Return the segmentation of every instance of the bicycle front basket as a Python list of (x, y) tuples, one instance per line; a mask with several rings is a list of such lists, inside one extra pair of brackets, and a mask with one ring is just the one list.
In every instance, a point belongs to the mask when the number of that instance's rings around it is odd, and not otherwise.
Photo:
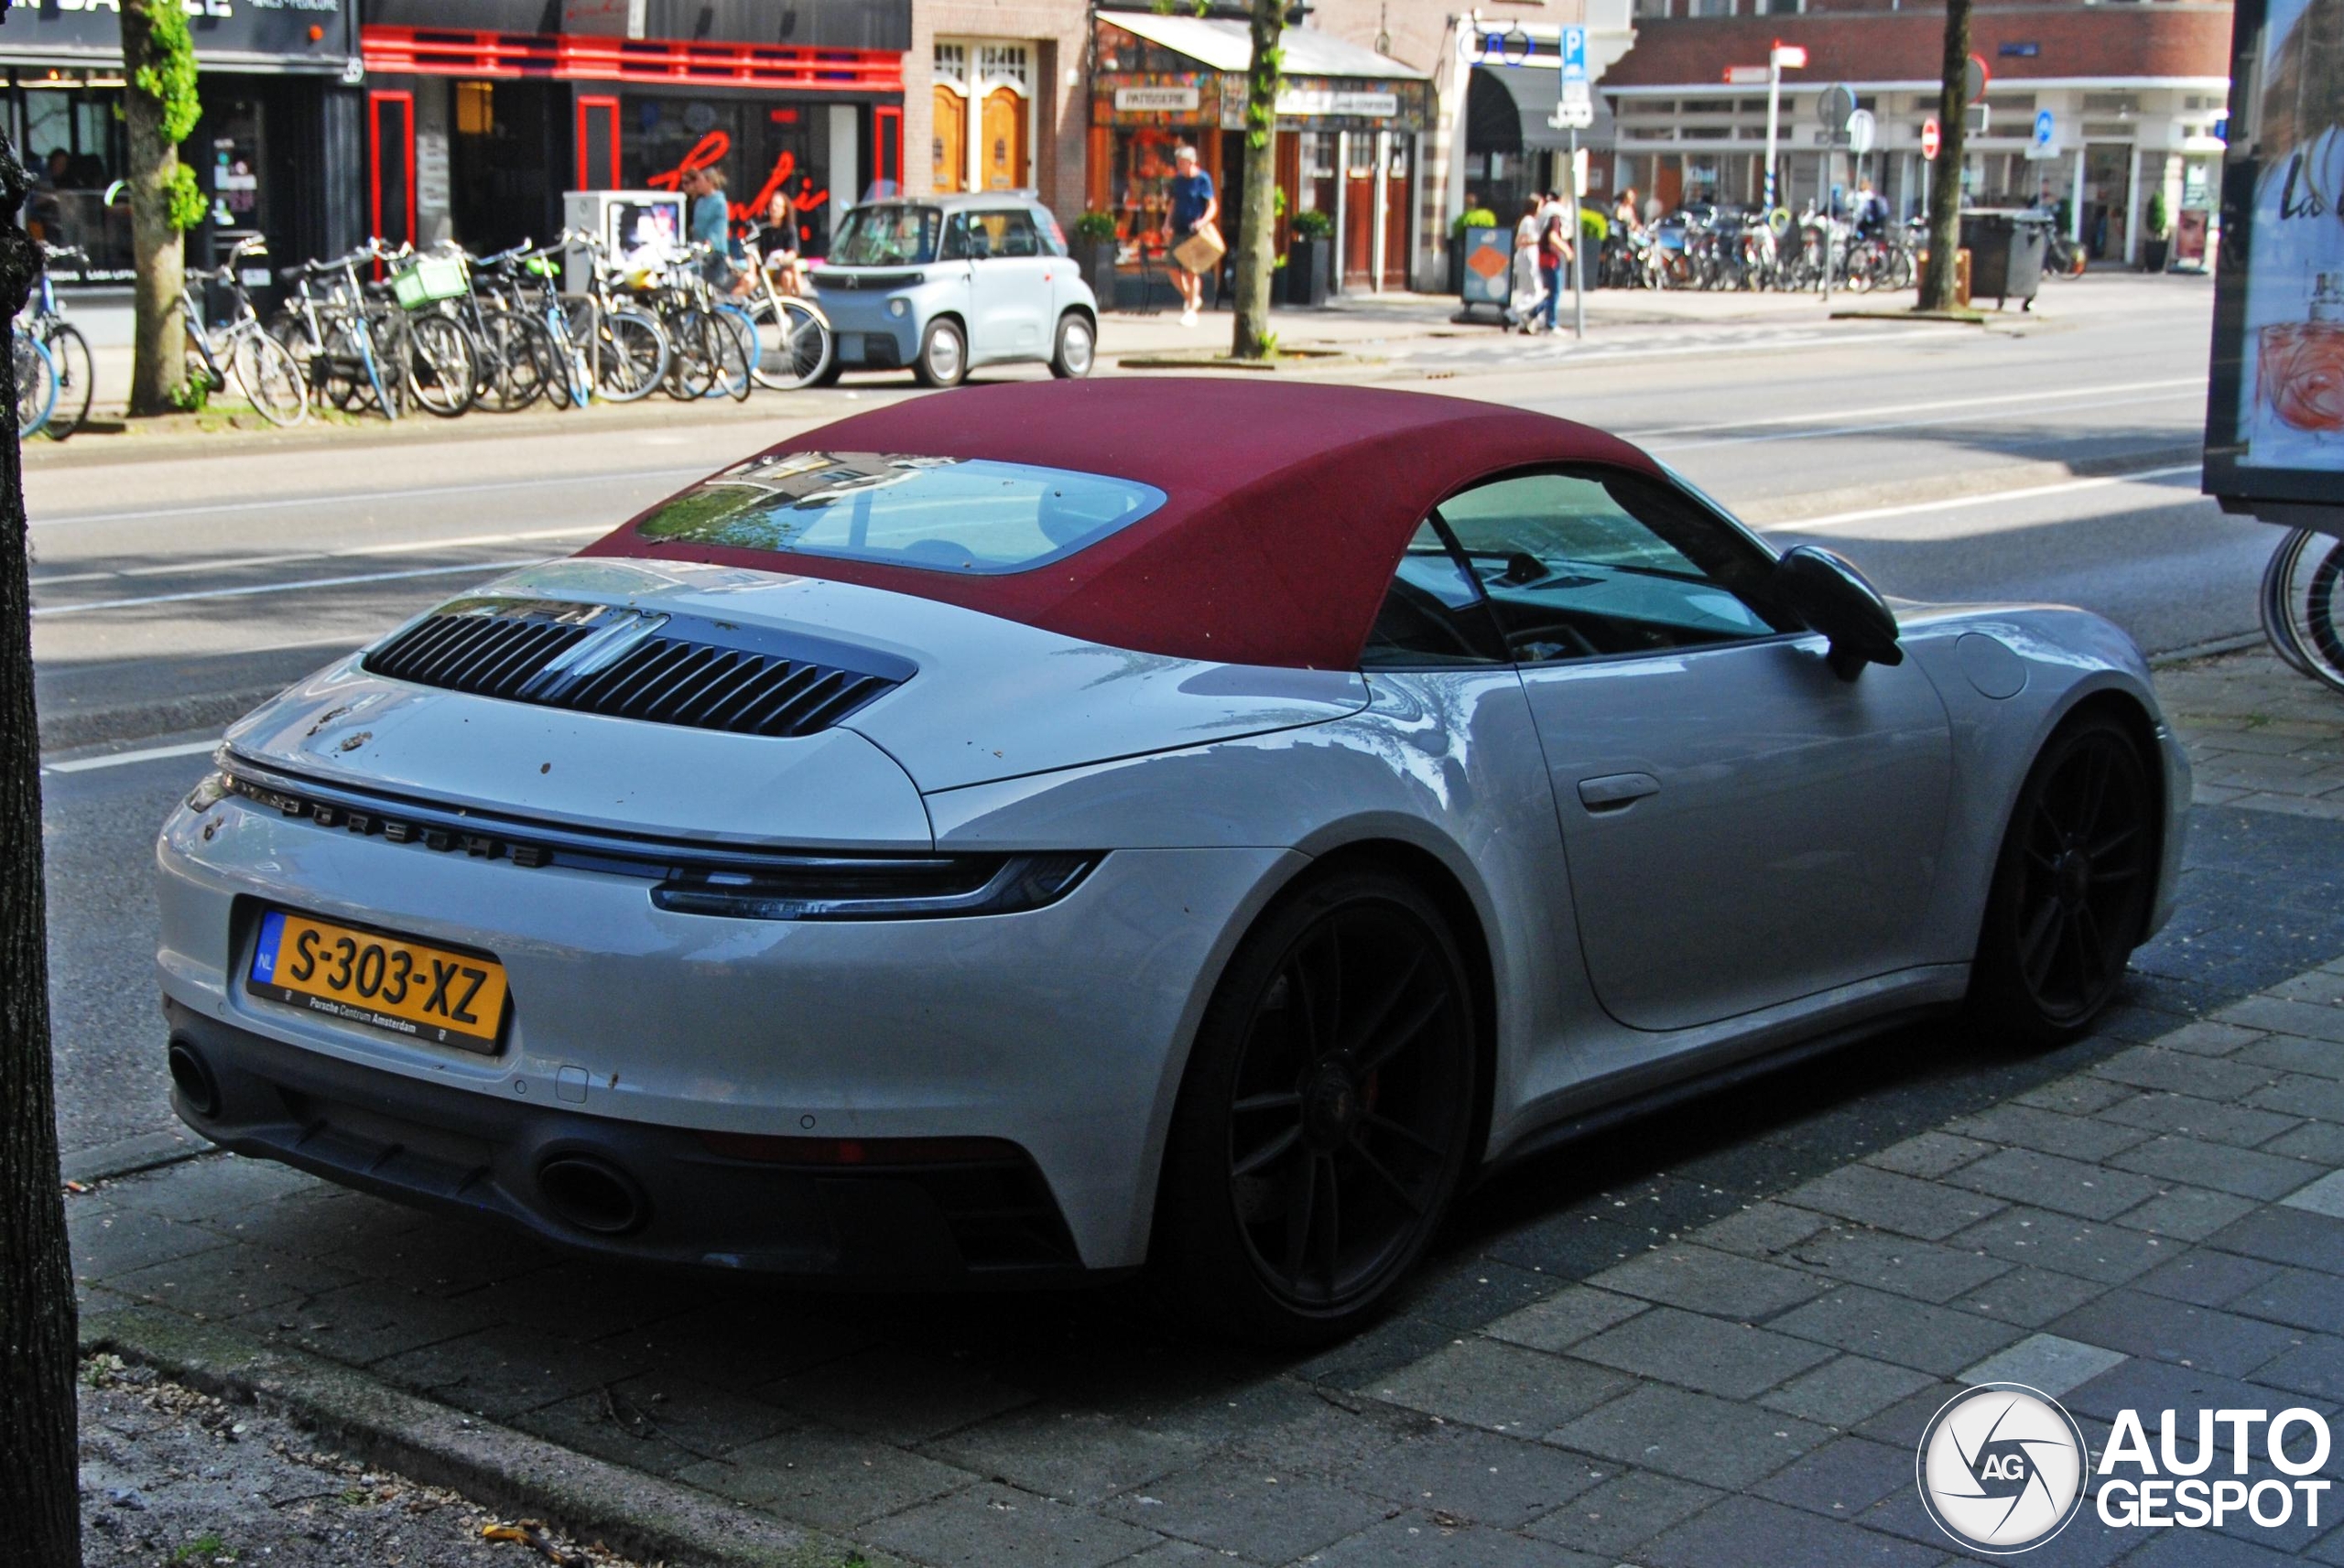
[(423, 256), (392, 276), (395, 296), (400, 307), (410, 311), (438, 301), (461, 297), (470, 287), (463, 264), (452, 257)]

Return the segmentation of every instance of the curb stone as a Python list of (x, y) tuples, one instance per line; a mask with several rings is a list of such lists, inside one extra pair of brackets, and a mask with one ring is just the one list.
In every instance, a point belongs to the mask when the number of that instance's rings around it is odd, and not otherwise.
[(900, 1561), (735, 1508), (696, 1490), (575, 1452), (428, 1399), (395, 1390), (365, 1374), (296, 1349), (268, 1346), (230, 1328), (143, 1307), (85, 1310), (81, 1321), (81, 1353), (112, 1352), (218, 1397), (281, 1409), (359, 1458), (426, 1483), (447, 1487), (489, 1507), (548, 1517), (573, 1536), (601, 1540), (616, 1550), (677, 1568), (902, 1568)]

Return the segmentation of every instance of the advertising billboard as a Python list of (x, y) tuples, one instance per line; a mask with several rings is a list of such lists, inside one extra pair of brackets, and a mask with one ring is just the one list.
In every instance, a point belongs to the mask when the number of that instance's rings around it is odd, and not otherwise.
[(2205, 488), (2230, 510), (2299, 517), (2304, 506), (2344, 508), (2344, 0), (2241, 0), (2236, 10), (2229, 146), (2224, 167), (2216, 317), (2206, 443)]

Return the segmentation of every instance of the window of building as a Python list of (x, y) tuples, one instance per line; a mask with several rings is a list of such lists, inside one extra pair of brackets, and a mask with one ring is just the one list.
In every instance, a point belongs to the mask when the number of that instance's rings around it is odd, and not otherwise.
[(1730, 16), (1735, 14), (1735, 0), (1688, 0), (1688, 15), (1697, 17), (1720, 17)]
[(934, 46), (934, 76), (940, 81), (965, 81), (967, 74), (967, 53), (965, 45), (959, 42), (939, 40)]
[(1694, 99), (1682, 102), (1682, 112), (1687, 114), (1732, 114), (1736, 106), (1732, 99)]
[(2138, 94), (2124, 92), (2093, 92), (2083, 94), (2081, 108), (2084, 114), (2138, 114), (2140, 108)]
[(1633, 0), (1633, 15), (1639, 18), (1666, 18), (1671, 13), (1670, 0)]
[(1805, 8), (1805, 0), (1762, 0), (1764, 14), (1776, 15), (1790, 15), (1802, 13)]

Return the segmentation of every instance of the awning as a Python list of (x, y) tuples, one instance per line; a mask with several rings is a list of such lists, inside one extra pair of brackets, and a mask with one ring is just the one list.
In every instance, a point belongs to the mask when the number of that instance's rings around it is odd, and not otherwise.
[[(1490, 79), (1512, 97), (1521, 122), (1521, 146), (1526, 151), (1567, 149), (1571, 133), (1551, 124), (1559, 99), (1560, 71), (1550, 67), (1504, 67), (1475, 66), (1475, 75)], [(1614, 135), (1613, 118), (1601, 92), (1594, 94), (1594, 123), (1578, 133), (1579, 146), (1610, 146)]]
[[(1251, 25), (1230, 19), (1101, 9), (1098, 19), (1188, 58), (1216, 71), (1243, 73), (1251, 67)], [(1286, 77), (1369, 78), (1414, 81), (1428, 80), (1427, 73), (1361, 46), (1310, 27), (1287, 27), (1280, 38)]]

